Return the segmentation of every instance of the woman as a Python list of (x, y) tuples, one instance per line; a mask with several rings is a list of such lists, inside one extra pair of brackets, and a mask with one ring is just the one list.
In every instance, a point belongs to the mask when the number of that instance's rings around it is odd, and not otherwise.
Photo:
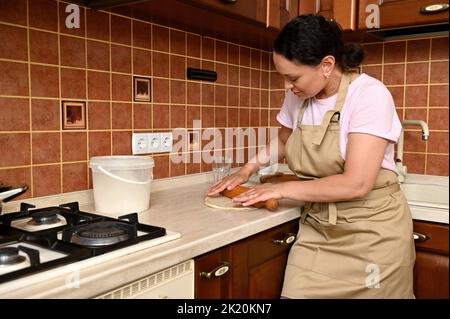
[(277, 71), (284, 77), (287, 93), (277, 119), (282, 126), (278, 138), (278, 154), (271, 154), (268, 146), (252, 161), (246, 164), (236, 173), (213, 185), (207, 194), (213, 197), (226, 188), (231, 189), (244, 182), (263, 165), (269, 163), (270, 157), (286, 158), (289, 167), (301, 180), (274, 184), (264, 184), (253, 188), (233, 199), (245, 206), (272, 198), (288, 198), (306, 202), (301, 215), (299, 233), (289, 255), (282, 292), (283, 298), (413, 298), (413, 269), (415, 254), (412, 232), (412, 218), (405, 199), (399, 187), (394, 159), (394, 146), (399, 136), (401, 128), (391, 94), (381, 82), (365, 74), (360, 75), (354, 71), (362, 62), (363, 52), (359, 46), (343, 44), (341, 29), (337, 24), (318, 15), (304, 15), (296, 18), (286, 25), (275, 41), (273, 59)]

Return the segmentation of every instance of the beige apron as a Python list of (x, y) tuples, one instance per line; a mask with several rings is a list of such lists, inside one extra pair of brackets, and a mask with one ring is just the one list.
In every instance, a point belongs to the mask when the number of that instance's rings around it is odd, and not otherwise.
[[(285, 274), (282, 296), (290, 298), (413, 298), (413, 268), (415, 260), (415, 252), (412, 231), (412, 219), (409, 208), (399, 186), (396, 174), (390, 170), (380, 169), (374, 188), (366, 197), (356, 200), (332, 203), (306, 203), (303, 209), (297, 241), (291, 248)], [(321, 125), (301, 125), (302, 118), (309, 101), (304, 102), (298, 116), (297, 128), (293, 131), (286, 144), (285, 150), (289, 168), (302, 179), (315, 179), (344, 172), (344, 160), (341, 155), (339, 118), (351, 79), (351, 74), (344, 74), (341, 80), (335, 109), (328, 111), (324, 116)]]

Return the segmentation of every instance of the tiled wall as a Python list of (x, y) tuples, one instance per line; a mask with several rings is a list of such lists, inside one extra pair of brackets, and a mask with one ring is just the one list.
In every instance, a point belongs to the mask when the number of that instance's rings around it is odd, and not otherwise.
[[(67, 29), (65, 25), (67, 2), (52, 0), (0, 0), (0, 182), (14, 184), (25, 183), (33, 187), (24, 197), (39, 196), (86, 189), (92, 186), (88, 165), (89, 157), (101, 155), (131, 155), (131, 132), (170, 131), (174, 128), (191, 127), (194, 119), (201, 120), (203, 128), (268, 127), (271, 116), (270, 104), (279, 105), (279, 93), (274, 94), (278, 99), (270, 98), (270, 69), (270, 53), (185, 32), (113, 14), (82, 9), (80, 29)], [(87, 101), (87, 130), (71, 131), (61, 130), (61, 104), (63, 100)], [(211, 164), (205, 163), (172, 164), (168, 153), (155, 155), (155, 178), (188, 174), (211, 170)], [(133, 102), (132, 79), (134, 75), (152, 78), (152, 98), (150, 103)], [(215, 83), (186, 80), (186, 67), (215, 70), (219, 76)]]
[[(279, 126), (275, 118), (284, 96), (283, 81), (274, 70), (269, 52), (247, 47), (124, 17), (119, 15), (82, 9), (80, 29), (66, 29), (65, 24), (65, 2), (54, 0), (0, 0), (0, 181), (9, 184), (27, 183), (32, 189), (21, 197), (41, 196), (86, 189), (93, 186), (87, 163), (90, 157), (101, 155), (131, 155), (131, 132), (169, 131), (181, 127), (192, 128), (193, 120), (202, 120), (202, 130), (212, 127), (219, 128), (222, 132), (227, 128), (268, 128)], [(368, 56), (362, 71), (384, 80), (393, 94), (401, 118), (423, 119), (429, 123), (431, 132), (429, 143), (421, 142), (417, 128), (408, 128), (405, 138), (405, 161), (410, 172), (443, 175), (448, 175), (448, 51), (447, 38), (425, 38), (427, 39), (370, 44), (366, 46)], [(174, 164), (167, 153), (155, 155), (155, 179), (212, 170), (210, 163), (191, 163), (198, 154), (190, 152), (190, 163)], [(61, 102), (65, 100), (85, 101), (87, 105), (87, 129), (74, 131), (61, 130)], [(152, 101), (147, 103), (133, 102), (132, 76), (152, 77)], [(187, 67), (210, 69), (217, 71), (218, 79), (215, 83), (186, 80), (185, 73)], [(237, 161), (235, 148), (232, 158)]]
[(383, 43), (372, 43), (364, 46), (367, 54), (362, 71), (383, 81), (388, 87), (394, 98), (398, 114), (401, 120), (412, 119), (423, 120), (429, 125), (430, 135), (428, 142), (422, 141), (420, 128), (416, 126), (409, 126), (405, 127), (404, 152), (404, 161), (409, 173), (449, 176), (449, 62), (448, 35), (440, 37), (430, 37), (405, 40), (387, 41)]

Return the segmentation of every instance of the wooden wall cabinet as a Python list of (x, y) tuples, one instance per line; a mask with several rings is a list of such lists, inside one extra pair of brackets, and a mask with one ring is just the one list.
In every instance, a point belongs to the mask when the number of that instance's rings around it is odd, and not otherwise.
[(276, 299), (280, 297), (289, 250), (295, 239), (298, 229), (298, 219), (297, 219), (263, 232), (195, 258), (195, 298), (205, 299), (209, 298), (268, 299)]
[(438, 298), (449, 299), (449, 252), (448, 248), (449, 244), (449, 225), (414, 220), (414, 231), (416, 251), (416, 260), (414, 270), (414, 291), (415, 297), (419, 299)]
[(330, 19), (334, 19), (339, 23), (344, 31), (356, 31), (357, 27), (357, 14), (358, 0), (299, 0), (299, 14), (304, 14), (313, 13), (322, 15)]
[(384, 29), (415, 26), (436, 24), (448, 22), (449, 18), (449, 9), (440, 12), (430, 13), (425, 13), (421, 11), (428, 6), (438, 4), (448, 4), (449, 0), (359, 0), (358, 29), (361, 30), (366, 30), (366, 18), (370, 13), (365, 12), (368, 5), (378, 5), (380, 14), (380, 29)]

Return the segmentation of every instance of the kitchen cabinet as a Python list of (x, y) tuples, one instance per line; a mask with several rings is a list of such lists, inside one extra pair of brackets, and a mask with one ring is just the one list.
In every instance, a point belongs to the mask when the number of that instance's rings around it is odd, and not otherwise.
[(417, 299), (432, 298), (449, 298), (449, 252), (448, 248), (449, 242), (449, 228), (448, 224), (442, 224), (415, 220), (413, 228), (414, 230), (416, 253), (416, 260), (414, 270), (414, 293)]
[(271, 298), (278, 299), (280, 296), (289, 249), (295, 240), (298, 229), (298, 219), (296, 219), (237, 242), (198, 257), (195, 260), (196, 275), (195, 280), (195, 298), (219, 298), (262, 299)]
[(434, 8), (439, 9), (439, 7), (429, 7), (432, 5), (448, 5), (449, 1), (433, 0), (360, 0), (359, 7), (358, 30), (366, 30), (366, 18), (370, 13), (365, 12), (368, 5), (379, 5), (380, 23), (380, 29), (417, 26), (422, 25), (428, 25), (442, 23), (448, 23), (449, 15), (449, 10), (443, 7), (439, 10), (426, 12), (425, 8), (432, 9)]
[(329, 19), (333, 19), (337, 21), (341, 26), (344, 31), (356, 31), (357, 27), (357, 12), (358, 0), (299, 0), (299, 14), (304, 14), (313, 13), (322, 15)]

